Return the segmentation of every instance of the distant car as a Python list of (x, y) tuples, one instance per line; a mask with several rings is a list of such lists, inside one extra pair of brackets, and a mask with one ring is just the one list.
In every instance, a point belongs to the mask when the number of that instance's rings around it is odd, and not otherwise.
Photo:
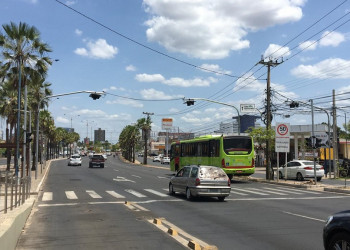
[(82, 160), (81, 161), (81, 156), (78, 154), (74, 154), (69, 158), (68, 165), (69, 166), (81, 166)]
[(94, 154), (95, 153), (89, 152), (88, 155), (89, 158), (91, 158)]
[(154, 156), (153, 158), (153, 162), (160, 162), (161, 160), (160, 156)]
[(105, 159), (102, 154), (93, 154), (93, 155), (90, 159), (89, 164), (89, 168), (91, 168), (95, 166), (99, 166), (100, 168), (104, 168)]
[(139, 152), (138, 155), (138, 157), (143, 157), (143, 153), (141, 152)]
[(186, 194), (186, 198), (189, 200), (195, 197), (199, 197), (203, 196), (210, 197), (217, 197), (220, 201), (224, 201), (225, 198), (230, 195), (231, 187), (231, 182), (226, 173), (220, 168), (213, 166), (201, 166), (193, 165), (183, 167), (177, 174), (170, 179), (169, 186), (169, 194), (173, 195), (177, 192)]
[(325, 250), (338, 249), (350, 249), (350, 210), (347, 210), (334, 214), (328, 218), (324, 227), (323, 232), (323, 240)]
[[(301, 181), (305, 179), (306, 178), (314, 178), (314, 163), (313, 161), (301, 160), (294, 160), (287, 163), (287, 178), (285, 179), (295, 179), (299, 181)], [(317, 181), (320, 181), (324, 175), (324, 167), (316, 163), (316, 175)], [(279, 169), (279, 178), (281, 179), (285, 178), (285, 165)]]
[(161, 162), (160, 160), (161, 164), (170, 164), (170, 158), (165, 156), (166, 157), (161, 158)]

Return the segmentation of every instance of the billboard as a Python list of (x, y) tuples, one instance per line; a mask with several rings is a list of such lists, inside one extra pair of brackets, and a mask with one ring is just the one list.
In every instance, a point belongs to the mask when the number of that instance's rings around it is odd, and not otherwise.
[(168, 130), (172, 128), (173, 123), (173, 119), (171, 118), (162, 118), (162, 129), (164, 130)]

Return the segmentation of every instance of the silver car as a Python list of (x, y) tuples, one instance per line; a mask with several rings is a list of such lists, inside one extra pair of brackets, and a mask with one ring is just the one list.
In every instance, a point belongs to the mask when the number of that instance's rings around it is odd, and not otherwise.
[(220, 201), (224, 201), (225, 198), (230, 195), (231, 187), (231, 182), (225, 172), (220, 168), (213, 166), (202, 166), (192, 165), (183, 167), (177, 174), (170, 179), (169, 186), (169, 194), (173, 195), (177, 192), (186, 194), (186, 198), (189, 200), (195, 197), (205, 196), (208, 197), (217, 197)]
[(68, 166), (81, 166), (82, 160), (81, 161), (81, 156), (78, 154), (73, 154), (70, 158), (68, 164)]
[[(280, 179), (285, 178), (285, 172), (287, 172), (287, 179), (295, 179), (299, 181), (301, 181), (305, 179), (306, 178), (315, 178), (314, 171), (314, 163), (313, 161), (301, 160), (294, 160), (287, 163), (287, 169), (285, 169), (285, 165), (281, 168), (279, 170), (279, 177)], [(317, 181), (320, 181), (324, 175), (324, 167), (316, 163), (316, 175)]]

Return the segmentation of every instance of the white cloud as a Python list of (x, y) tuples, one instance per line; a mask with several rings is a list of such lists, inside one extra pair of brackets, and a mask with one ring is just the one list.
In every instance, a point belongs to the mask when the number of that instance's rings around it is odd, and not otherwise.
[(31, 4), (37, 4), (38, 2), (38, 0), (21, 0), (24, 2)]
[[(231, 74), (231, 71), (221, 69), (219, 65), (215, 64), (203, 64), (199, 67), (210, 70), (211, 71), (219, 72), (225, 74)], [(202, 69), (201, 69), (201, 70), (205, 72), (210, 72)]]
[(126, 71), (136, 71), (136, 67), (132, 65), (129, 65), (126, 67)]
[(291, 70), (292, 75), (301, 78), (306, 78), (313, 79), (311, 78), (322, 79), (328, 78), (345, 79), (350, 79), (350, 73), (349, 68), (350, 64), (350, 60), (346, 60), (338, 58), (330, 58), (313, 65), (301, 65)]
[(177, 77), (169, 78), (171, 79), (166, 79), (160, 74), (152, 74), (154, 75), (146, 74), (139, 74), (135, 76), (135, 79), (140, 82), (159, 82), (163, 84), (171, 86), (184, 87), (206, 87), (210, 86), (211, 83), (213, 83), (217, 82), (217, 79), (212, 77), (205, 79), (196, 78), (188, 80), (181, 78)]
[(299, 49), (304, 50), (315, 50), (317, 47), (317, 42), (312, 40), (311, 41), (307, 41), (299, 44)]
[(64, 3), (69, 6), (73, 5), (77, 3), (77, 1), (76, 1), (69, 0)]
[(219, 59), (227, 57), (231, 51), (241, 50), (249, 47), (250, 42), (245, 39), (249, 31), (256, 31), (277, 25), (298, 21), (302, 18), (302, 7), (305, 2), (301, 0), (287, 1), (266, 0), (262, 1), (250, 0), (241, 1), (233, 0), (218, 0), (214, 1), (210, 0), (169, 0), (165, 1), (151, 0), (143, 0), (145, 11), (151, 15), (150, 19), (145, 22), (148, 27), (146, 34), (149, 41), (156, 42), (160, 44), (170, 51), (179, 52), (189, 56), (204, 59)]
[(75, 29), (75, 33), (77, 36), (81, 36), (83, 33), (84, 32), (78, 29)]
[(322, 34), (322, 37), (319, 43), (320, 43), (320, 46), (329, 46), (336, 47), (341, 43), (345, 41), (345, 36), (341, 33), (333, 31), (334, 32), (326, 31)]
[(57, 122), (65, 124), (69, 124), (70, 122), (70, 120), (64, 117), (58, 116), (56, 119)]
[(156, 90), (152, 88), (150, 89), (145, 89), (140, 91), (140, 93), (144, 99), (151, 100), (166, 100), (179, 98), (183, 98), (183, 96), (179, 95), (173, 95), (175, 96), (168, 95), (161, 91)]
[(198, 115), (189, 113), (191, 114), (186, 114), (186, 115), (179, 118), (185, 122), (190, 123), (194, 125), (200, 125), (211, 122), (212, 120), (212, 118), (208, 117), (199, 117)]
[(127, 106), (130, 106), (138, 108), (142, 108), (144, 105), (141, 103), (135, 100), (128, 99), (122, 98), (124, 99), (116, 99), (112, 101), (106, 101), (106, 104), (115, 104)]
[(281, 57), (285, 57), (284, 58), (290, 55), (291, 53), (288, 47), (283, 47), (279, 45), (275, 44), (270, 44), (268, 48), (265, 50), (264, 55), (263, 53), (264, 58), (278, 59)]
[(161, 82), (165, 80), (165, 78), (160, 74), (151, 74), (153, 75), (147, 74), (137, 74), (135, 77), (136, 80), (140, 82)]
[(96, 59), (109, 59), (114, 58), (114, 57), (118, 52), (118, 48), (108, 44), (105, 39), (99, 39), (95, 41), (87, 41), (86, 43), (86, 47), (88, 48), (77, 48), (74, 52), (79, 55), (88, 57)]

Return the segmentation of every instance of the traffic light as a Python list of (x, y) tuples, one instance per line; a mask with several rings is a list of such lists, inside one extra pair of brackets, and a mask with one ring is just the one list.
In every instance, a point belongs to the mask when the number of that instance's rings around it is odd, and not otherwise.
[(30, 143), (31, 142), (33, 138), (32, 137), (32, 132), (26, 132), (26, 143)]
[(322, 140), (318, 138), (314, 138), (316, 139), (315, 144), (315, 148), (320, 148), (322, 146), (321, 143)]
[(308, 137), (310, 138), (305, 138), (305, 143), (307, 147), (312, 148), (313, 144), (312, 146), (312, 137)]
[(195, 105), (194, 104), (195, 101), (193, 99), (189, 99), (184, 102), (188, 105), (187, 106)]
[(291, 107), (289, 108), (295, 108), (299, 107), (299, 103), (294, 101), (292, 101), (289, 106)]
[(88, 96), (90, 97), (94, 100), (98, 99), (102, 96), (100, 94), (96, 93), (92, 93)]

